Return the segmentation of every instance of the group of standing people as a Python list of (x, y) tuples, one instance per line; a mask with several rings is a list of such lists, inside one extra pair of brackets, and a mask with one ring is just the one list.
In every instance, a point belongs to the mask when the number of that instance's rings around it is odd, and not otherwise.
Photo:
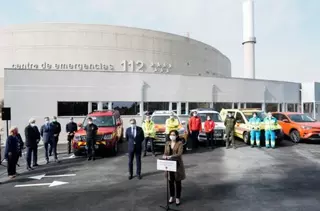
[(7, 165), (8, 177), (13, 178), (17, 175), (16, 170), (16, 165), (17, 167), (19, 157), (22, 157), (22, 151), (25, 145), (26, 149), (26, 156), (27, 170), (33, 170), (33, 168), (39, 166), (37, 161), (38, 159), (38, 145), (41, 139), (44, 143), (45, 155), (47, 163), (48, 165), (49, 161), (49, 156), (54, 155), (54, 161), (59, 162), (57, 155), (57, 144), (59, 139), (59, 135), (61, 131), (61, 126), (56, 117), (54, 116), (52, 121), (50, 122), (49, 116), (44, 118), (45, 122), (44, 123), (39, 130), (36, 125), (36, 121), (33, 117), (29, 120), (29, 124), (26, 126), (24, 131), (25, 135), (25, 144), (24, 143), (21, 136), (18, 131), (18, 127), (14, 126), (9, 129), (9, 135), (6, 140), (5, 157), (7, 161)]

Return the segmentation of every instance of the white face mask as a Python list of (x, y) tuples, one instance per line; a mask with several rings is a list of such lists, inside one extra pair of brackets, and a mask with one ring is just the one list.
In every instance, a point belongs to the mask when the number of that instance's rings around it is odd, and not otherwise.
[(271, 116), (273, 115), (268, 115), (269, 118), (273, 117)]
[(47, 120), (45, 120), (45, 123), (48, 124), (50, 122)]
[(228, 113), (228, 117), (231, 117), (233, 115), (229, 114)]
[(133, 128), (137, 126), (135, 125), (137, 124), (131, 123), (131, 127), (133, 127)]
[(176, 136), (170, 136), (170, 140), (175, 141), (176, 140)]
[(91, 120), (90, 122), (89, 120), (88, 124), (92, 124)]
[(170, 116), (171, 119), (174, 119), (174, 116)]
[(193, 114), (194, 117), (198, 116), (196, 115), (198, 114)]
[(33, 127), (37, 125), (34, 123), (29, 124)]

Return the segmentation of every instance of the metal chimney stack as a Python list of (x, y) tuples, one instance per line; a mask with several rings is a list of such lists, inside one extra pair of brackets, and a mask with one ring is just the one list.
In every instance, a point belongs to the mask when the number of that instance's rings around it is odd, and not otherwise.
[(256, 38), (254, 34), (254, 4), (253, 0), (246, 0), (243, 4), (243, 44), (242, 42), (244, 49), (244, 78), (248, 78), (255, 79), (255, 50)]

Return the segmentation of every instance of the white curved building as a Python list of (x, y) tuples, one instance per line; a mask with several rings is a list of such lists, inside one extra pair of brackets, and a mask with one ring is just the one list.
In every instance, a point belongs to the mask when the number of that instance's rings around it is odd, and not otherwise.
[(94, 109), (115, 108), (120, 110), (123, 115), (135, 115), (159, 109), (169, 109), (176, 110), (180, 114), (187, 114), (189, 110), (199, 107), (213, 107), (219, 110), (223, 107), (228, 108), (260, 107), (267, 110), (297, 111), (300, 103), (300, 94), (301, 84), (296, 83), (236, 78), (231, 78), (231, 63), (229, 59), (215, 48), (195, 40), (189, 38), (161, 32), (134, 28), (102, 25), (70, 24), (34, 24), (8, 27), (0, 30), (0, 70), (4, 69), (4, 90), (5, 106), (11, 107), (12, 123), (21, 127), (25, 125), (30, 117), (35, 117), (42, 122), (43, 117), (57, 115), (62, 122), (70, 116), (82, 118), (86, 114)]

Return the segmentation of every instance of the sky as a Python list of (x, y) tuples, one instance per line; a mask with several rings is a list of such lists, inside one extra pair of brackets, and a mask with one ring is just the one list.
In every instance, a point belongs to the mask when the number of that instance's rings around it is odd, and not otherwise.
[[(163, 31), (185, 36), (204, 42), (216, 48), (231, 59), (232, 67), (232, 77), (243, 77), (242, 16), (242, 0), (11, 0), (0, 0), (1, 4), (0, 11), (0, 27), (16, 24), (21, 24), (45, 22), (66, 22), (117, 25), (143, 28)], [(257, 39), (256, 50), (256, 78), (263, 79), (291, 81), (299, 82), (308, 81), (320, 81), (320, 26), (319, 22), (320, 18), (320, 0), (255, 0), (255, 34)]]

